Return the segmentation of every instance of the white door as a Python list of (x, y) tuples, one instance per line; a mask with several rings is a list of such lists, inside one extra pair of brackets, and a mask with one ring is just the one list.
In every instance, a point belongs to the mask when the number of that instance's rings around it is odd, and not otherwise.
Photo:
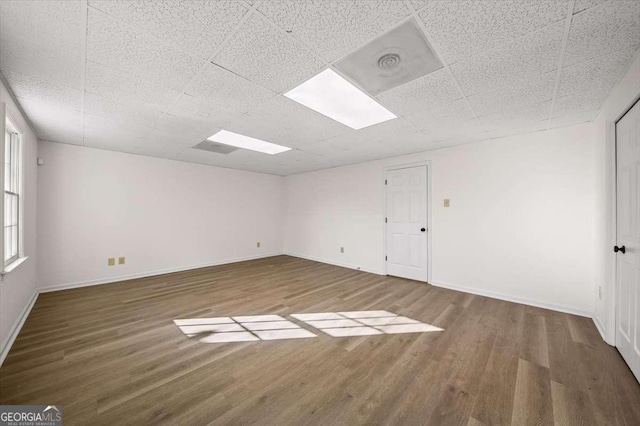
[(617, 240), (615, 248), (616, 254), (616, 346), (636, 377), (640, 381), (640, 193), (640, 103), (636, 103), (634, 107), (623, 116), (616, 125), (617, 179)]
[(427, 166), (419, 166), (388, 171), (386, 178), (386, 245), (387, 274), (416, 280), (427, 281), (427, 268), (428, 264), (427, 249)]

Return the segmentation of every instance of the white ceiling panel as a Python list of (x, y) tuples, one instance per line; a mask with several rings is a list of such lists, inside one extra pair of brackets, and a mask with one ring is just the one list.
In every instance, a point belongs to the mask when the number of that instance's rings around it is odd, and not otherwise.
[(596, 110), (598, 111), (611, 91), (607, 88), (601, 88), (599, 89), (591, 90), (557, 98), (555, 104), (553, 111), (553, 118), (574, 114)]
[(529, 105), (538, 103), (544, 101), (549, 101), (553, 98), (553, 94), (556, 81), (557, 72), (553, 72), (532, 76), (526, 84), (506, 85), (495, 91), (480, 94), (467, 97), (473, 111), (480, 117), (503, 112), (507, 112), (520, 109)]
[(564, 65), (568, 66), (620, 50), (631, 49), (637, 50), (640, 45), (640, 1), (634, 0), (630, 1), (614, 0), (593, 7), (574, 16), (572, 21), (567, 43)]
[(567, 17), (567, 8), (566, 1), (523, 1), (519, 0), (483, 1), (447, 1), (432, 1), (419, 15), (424, 24), (428, 34), (439, 50), (445, 63), (451, 64), (478, 54), (521, 37)]
[(564, 67), (561, 72), (561, 77), (558, 88), (557, 96), (562, 97), (573, 93), (580, 92), (597, 88), (611, 88), (622, 76), (627, 69), (633, 57), (634, 49), (626, 49), (592, 59), (588, 61), (579, 63), (568, 67)]
[(82, 16), (85, 11), (83, 1), (65, 0), (61, 1), (47, 0), (41, 1), (35, 0), (25, 1), (2, 0), (0, 4), (0, 37), (7, 35), (22, 38), (30, 42), (55, 51), (60, 50), (70, 52), (76, 52), (81, 50), (85, 31)]
[(121, 122), (131, 122), (141, 126), (154, 128), (160, 118), (162, 111), (156, 107), (142, 104), (129, 104), (114, 102), (98, 96), (90, 94), (85, 94), (84, 111), (85, 115), (95, 116), (97, 121), (101, 116), (106, 121), (113, 120)]
[(218, 49), (227, 36), (236, 28), (249, 9), (240, 1), (209, 0), (201, 1), (166, 0), (145, 0), (141, 1), (121, 0), (114, 1), (110, 0), (102, 1), (90, 0), (88, 5), (118, 18), (153, 35), (158, 38), (176, 44), (186, 51), (203, 59), (209, 59)]
[(36, 132), (40, 133), (49, 128), (69, 128), (80, 129), (80, 136), (82, 131), (83, 121), (82, 112), (77, 110), (69, 109), (32, 99), (18, 98), (19, 103), (29, 118), (31, 122), (36, 128)]
[(80, 50), (70, 52), (33, 43), (25, 39), (6, 34), (0, 37), (0, 72), (4, 73), (10, 71), (71, 87), (82, 90), (82, 80), (83, 64)]
[(608, 1), (610, 0), (575, 0), (574, 8), (573, 13), (576, 14), (585, 10), (589, 8), (597, 5), (604, 2)]
[(158, 85), (169, 87), (181, 91), (186, 85), (204, 65), (204, 61), (195, 58), (170, 45), (164, 44), (158, 39), (148, 35), (136, 28), (123, 24), (95, 9), (89, 7), (87, 42), (87, 59), (102, 65), (136, 75), (144, 75)]
[(468, 106), (465, 100), (461, 99), (453, 102), (436, 104), (431, 105), (428, 109), (423, 109), (422, 111), (406, 116), (406, 120), (420, 130), (430, 130), (436, 128), (455, 126), (455, 123), (464, 123), (475, 119), (474, 114)]
[(43, 129), (38, 129), (38, 138), (45, 141), (62, 143), (76, 145), (83, 145), (83, 127), (73, 127), (68, 125), (58, 126), (56, 124), (52, 124)]
[(566, 115), (560, 117), (556, 117), (551, 119), (549, 124), (549, 128), (556, 128), (563, 127), (580, 124), (592, 121), (598, 116), (599, 110), (593, 110), (576, 114)]
[(311, 48), (327, 61), (331, 62), (345, 55), (355, 48), (364, 44), (410, 15), (411, 11), (404, 1), (391, 0), (385, 1), (362, 0), (352, 1), (337, 0), (319, 1), (301, 0), (287, 1), (271, 0), (264, 2), (258, 6), (258, 10), (281, 28)]
[(49, 82), (36, 77), (32, 77), (9, 71), (4, 71), (3, 74), (15, 95), (22, 98), (34, 100), (67, 109), (71, 109), (81, 111), (83, 106), (83, 93), (79, 90)]
[[(206, 105), (210, 105), (224, 108), (236, 112), (246, 112), (275, 95), (276, 94), (216, 65), (210, 64), (199, 73), (191, 84), (186, 88), (185, 92), (197, 100), (182, 97), (177, 103), (185, 103), (187, 108), (197, 107), (206, 112)], [(179, 114), (179, 110), (172, 108), (172, 113)]]
[(220, 54), (216, 55), (213, 62), (235, 73), (275, 92), (281, 92), (298, 84), (309, 78), (321, 70), (324, 65), (316, 56), (295, 42), (293, 38), (269, 23), (260, 14), (253, 14), (243, 26), (240, 32), (231, 39)]
[(546, 125), (545, 120), (548, 121), (551, 113), (552, 100), (527, 105), (519, 108), (485, 116), (479, 118), (482, 125), (488, 132), (494, 132), (503, 129), (525, 128), (539, 122), (543, 125)]
[(472, 59), (460, 62), (452, 66), (452, 70), (464, 93), (468, 96), (481, 93), (497, 90), (506, 85), (514, 86), (519, 85), (526, 85), (528, 80), (533, 76), (548, 72), (557, 68), (564, 34), (564, 23), (561, 22), (532, 34), (526, 36), (512, 43), (499, 47)]
[(431, 104), (451, 102), (462, 98), (462, 94), (459, 89), (449, 70), (444, 68), (430, 74), (388, 91), (378, 96), (382, 104), (390, 109), (397, 114), (410, 114), (424, 109), (428, 109)]
[(94, 62), (88, 61), (86, 65), (85, 84), (85, 91), (89, 93), (97, 95), (103, 98), (122, 103), (145, 103), (155, 105), (159, 108), (168, 108), (172, 103), (176, 101), (180, 93), (179, 91), (158, 85), (151, 81), (144, 75), (135, 75), (131, 73), (105, 67)]
[[(591, 121), (640, 48), (640, 0), (575, 0), (570, 25), (567, 29), (568, 0), (325, 0), (267, 0), (258, 2), (225, 0), (0, 1), (0, 70), (42, 139), (191, 162), (282, 175), (320, 169)], [(419, 20), (431, 43), (449, 66), (375, 97), (399, 117), (395, 119), (355, 131), (280, 95), (410, 18)], [(283, 154), (272, 156), (240, 149), (226, 156), (190, 148), (223, 128), (293, 148)]]
[(91, 129), (92, 131), (99, 132), (106, 136), (110, 135), (119, 137), (124, 136), (129, 136), (137, 138), (146, 137), (151, 131), (156, 122), (148, 123), (142, 122), (134, 118), (123, 115), (105, 115), (95, 116), (97, 115), (84, 114), (83, 119), (83, 124), (85, 129)]
[(227, 124), (226, 128), (234, 132), (266, 140), (270, 142), (290, 147), (296, 147), (302, 144), (327, 139), (342, 134), (353, 132), (352, 129), (299, 104), (283, 96), (275, 96), (244, 116), (239, 117)]

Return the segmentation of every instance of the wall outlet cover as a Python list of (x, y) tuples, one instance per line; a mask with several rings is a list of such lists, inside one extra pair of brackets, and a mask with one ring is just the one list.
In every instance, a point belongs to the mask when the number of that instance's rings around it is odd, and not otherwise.
[(444, 207), (450, 207), (450, 199), (444, 199)]
[(115, 258), (108, 258), (108, 266), (114, 266), (115, 264)]
[(124, 257), (119, 257), (118, 260), (118, 264), (125, 264), (126, 260), (126, 258)]

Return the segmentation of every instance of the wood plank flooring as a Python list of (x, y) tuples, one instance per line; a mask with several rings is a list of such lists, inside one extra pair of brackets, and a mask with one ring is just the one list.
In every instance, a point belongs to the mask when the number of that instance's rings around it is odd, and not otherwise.
[[(168, 425), (359, 425), (552, 425), (640, 425), (640, 387), (616, 350), (603, 342), (590, 319), (438, 288), (408, 280), (376, 275), (285, 256), (270, 258), (98, 286), (41, 294), (0, 371), (0, 404), (63, 404), (65, 425), (137, 424)], [(341, 338), (332, 338), (311, 328), (319, 337), (311, 339), (219, 344), (203, 344), (182, 334), (172, 321), (176, 318), (360, 310), (383, 309), (446, 329), (442, 332)]]

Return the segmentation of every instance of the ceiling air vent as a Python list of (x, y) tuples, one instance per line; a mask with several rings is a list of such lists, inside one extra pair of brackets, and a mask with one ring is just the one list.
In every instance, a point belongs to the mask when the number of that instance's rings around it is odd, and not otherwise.
[(406, 22), (384, 34), (337, 62), (335, 66), (358, 84), (371, 95), (376, 95), (433, 72), (443, 67), (415, 20), (411, 19)]
[(193, 149), (197, 149), (215, 153), (220, 154), (228, 154), (235, 151), (239, 149), (235, 147), (214, 142), (207, 140), (205, 140), (193, 147)]

